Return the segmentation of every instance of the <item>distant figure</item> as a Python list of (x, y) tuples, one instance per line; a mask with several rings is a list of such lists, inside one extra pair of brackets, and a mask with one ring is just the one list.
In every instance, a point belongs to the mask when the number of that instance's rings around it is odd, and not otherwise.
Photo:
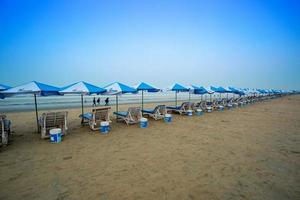
[(100, 98), (98, 98), (97, 101), (97, 105), (100, 105)]
[(105, 100), (105, 106), (108, 106), (109, 104), (109, 100), (108, 96)]
[(93, 101), (93, 105), (91, 106), (96, 106), (96, 98), (94, 96)]

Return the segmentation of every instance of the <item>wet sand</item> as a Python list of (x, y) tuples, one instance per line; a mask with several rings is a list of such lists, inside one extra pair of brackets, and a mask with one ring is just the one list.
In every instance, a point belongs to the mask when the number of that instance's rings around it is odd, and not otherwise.
[[(136, 125), (127, 126), (126, 124), (113, 122), (110, 134), (104, 136), (97, 131), (93, 132), (87, 127), (81, 127), (79, 117), (80, 109), (69, 110), (69, 133), (61, 144), (52, 144), (47, 140), (42, 140), (35, 132), (36, 128), (34, 112), (8, 113), (8, 117), (13, 123), (12, 129), (14, 133), (13, 141), (9, 146), (0, 149), (0, 200), (20, 199), (24, 200), (31, 199), (97, 199), (101, 200), (110, 199), (229, 199), (300, 199), (300, 95), (281, 98), (258, 103), (241, 108), (219, 112), (207, 113), (202, 116), (184, 116), (174, 115), (174, 120), (170, 125), (160, 121), (150, 120), (148, 129), (141, 129)], [(125, 105), (120, 107), (120, 111), (126, 109)]]

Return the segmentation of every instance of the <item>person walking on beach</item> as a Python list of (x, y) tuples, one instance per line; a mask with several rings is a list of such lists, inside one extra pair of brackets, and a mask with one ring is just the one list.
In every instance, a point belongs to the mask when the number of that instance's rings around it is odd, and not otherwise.
[(97, 105), (100, 105), (100, 96), (97, 100)]
[(105, 106), (108, 106), (109, 102), (109, 98), (107, 97), (105, 100)]
[(96, 98), (94, 96), (93, 101), (93, 106), (92, 104), (93, 107), (96, 106)]

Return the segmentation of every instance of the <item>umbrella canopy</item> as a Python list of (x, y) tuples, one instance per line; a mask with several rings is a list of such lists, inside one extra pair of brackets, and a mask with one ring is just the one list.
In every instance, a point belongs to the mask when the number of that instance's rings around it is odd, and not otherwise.
[(141, 82), (141, 83), (133, 87), (138, 91), (142, 91), (142, 112), (143, 112), (144, 96), (144, 91), (151, 92), (158, 92), (161, 90), (147, 83), (143, 82)]
[(100, 94), (105, 92), (107, 91), (103, 88), (98, 87), (94, 85), (87, 83), (83, 81), (81, 81), (67, 86), (62, 88), (59, 92), (59, 93), (64, 94), (83, 94), (87, 95), (92, 94)]
[(176, 83), (172, 85), (167, 89), (171, 91), (182, 92), (188, 92), (190, 89), (187, 87), (177, 83)]
[(110, 84), (105, 87), (106, 91), (106, 94), (113, 95), (129, 93), (135, 93), (138, 91), (134, 88), (119, 82), (115, 82)]
[(110, 84), (105, 87), (106, 91), (105, 95), (106, 94), (111, 95), (116, 95), (116, 112), (118, 112), (118, 95), (122, 94), (131, 93), (135, 93), (138, 91), (134, 88), (119, 82), (115, 82)]
[(176, 83), (172, 85), (167, 89), (170, 91), (175, 91), (175, 106), (177, 106), (177, 93), (180, 92), (189, 92), (190, 90), (189, 88), (180, 84)]
[(5, 95), (5, 97), (14, 95), (23, 94), (33, 94), (41, 96), (55, 95), (59, 95), (59, 92), (57, 91), (61, 90), (57, 87), (56, 87), (38, 82), (34, 81), (20, 85), (6, 90), (1, 93)]
[(32, 94), (34, 95), (35, 107), (36, 115), (36, 119), (38, 131), (39, 131), (38, 114), (37, 107), (37, 103), (36, 96), (42, 96), (55, 95), (59, 95), (59, 89), (60, 88), (49, 85), (34, 81), (20, 85), (1, 92), (4, 96), (5, 97), (22, 94)]
[(3, 91), (11, 88), (11, 87), (6, 85), (0, 84), (0, 91)]
[(229, 87), (228, 87), (232, 92), (232, 93), (240, 95), (245, 95), (245, 92), (242, 90), (235, 87), (231, 87), (233, 86)]
[[(82, 115), (84, 114), (83, 101), (83, 95), (98, 94), (100, 94), (106, 92), (106, 90), (102, 88), (96, 86), (85, 82), (83, 81), (79, 82), (77, 82), (75, 83), (62, 88), (61, 89), (59, 92), (59, 93), (64, 94), (80, 94), (81, 96), (81, 101)], [(83, 123), (83, 116), (81, 122)]]
[(211, 90), (212, 90), (217, 93), (227, 93), (226, 89), (222, 87), (217, 87), (211, 86)]
[(147, 83), (143, 82), (141, 82), (141, 83), (133, 87), (138, 91), (142, 91), (153, 92), (157, 92), (161, 90), (159, 89), (158, 88), (151, 85)]

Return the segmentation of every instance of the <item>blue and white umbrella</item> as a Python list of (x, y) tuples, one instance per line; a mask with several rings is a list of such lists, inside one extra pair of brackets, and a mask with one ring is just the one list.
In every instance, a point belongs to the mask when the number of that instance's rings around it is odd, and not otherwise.
[(141, 82), (141, 83), (133, 87), (138, 91), (141, 91), (142, 93), (142, 111), (143, 113), (144, 95), (144, 91), (151, 92), (157, 92), (162, 91), (156, 87), (153, 86), (147, 83), (143, 82)]
[(189, 90), (189, 101), (190, 103), (191, 95), (192, 94), (200, 94), (197, 92), (201, 91), (201, 87), (191, 84), (192, 85), (188, 85), (187, 87)]
[(208, 91), (202, 86), (197, 86), (197, 88), (193, 90), (195, 91), (192, 93), (196, 94), (200, 94), (201, 96), (201, 102), (203, 98), (204, 93), (205, 94), (208, 94)]
[[(61, 94), (79, 94), (81, 95), (82, 115), (84, 114), (83, 99), (83, 95), (100, 94), (106, 92), (106, 90), (104, 89), (91, 84), (87, 83), (83, 81), (79, 82), (77, 82), (75, 83), (62, 88), (61, 89), (59, 92)], [(83, 124), (83, 119), (82, 122)]]
[[(0, 92), (11, 88), (11, 87), (6, 85), (0, 84)], [(0, 99), (3, 99), (5, 96), (4, 95), (0, 93)]]
[(219, 93), (220, 94), (220, 98), (221, 98), (221, 94), (224, 93), (225, 93), (229, 94), (227, 93), (231, 91), (228, 91), (224, 88), (220, 86), (217, 87), (211, 86), (211, 91), (212, 89), (215, 93)]
[(175, 106), (177, 106), (177, 93), (180, 92), (189, 92), (190, 90), (189, 88), (180, 84), (176, 83), (167, 88), (167, 90), (172, 91), (176, 92), (175, 93)]
[(0, 91), (3, 91), (11, 88), (11, 87), (6, 85), (0, 84)]
[(245, 92), (241, 89), (235, 87), (229, 86), (231, 87), (227, 87), (232, 91), (232, 93), (240, 95), (245, 95)]
[(59, 95), (59, 89), (60, 88), (49, 85), (34, 81), (30, 82), (25, 84), (14, 87), (1, 92), (4, 96), (4, 97), (8, 97), (21, 94), (33, 94), (34, 96), (35, 107), (36, 115), (36, 121), (38, 130), (39, 132), (38, 114), (37, 105), (37, 101), (36, 96), (44, 96), (55, 95)]
[(116, 112), (118, 112), (118, 96), (122, 94), (131, 93), (135, 93), (138, 91), (134, 88), (119, 82), (115, 82), (110, 84), (105, 87), (106, 91), (105, 95), (106, 94), (111, 95), (115, 95), (116, 97)]

